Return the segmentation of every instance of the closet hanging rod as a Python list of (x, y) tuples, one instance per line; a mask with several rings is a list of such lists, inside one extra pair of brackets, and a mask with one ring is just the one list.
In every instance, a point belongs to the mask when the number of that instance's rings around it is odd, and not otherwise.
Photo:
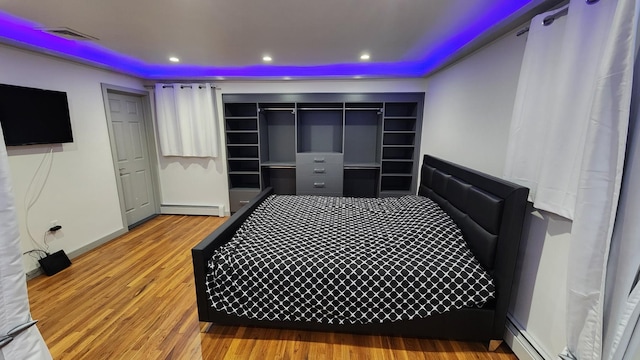
[(293, 111), (296, 109), (294, 108), (260, 108), (261, 111)]
[(342, 108), (319, 108), (309, 107), (307, 108), (298, 108), (298, 110), (308, 110), (306, 111), (312, 110), (314, 111), (317, 110), (336, 111), (341, 111), (344, 109)]
[(354, 108), (348, 107), (344, 109), (347, 110), (357, 111), (359, 110), (366, 111), (380, 111), (383, 109), (379, 108)]
[[(544, 18), (542, 22), (544, 26), (548, 26), (552, 24), (555, 20), (567, 15), (568, 15), (568, 6), (563, 9), (559, 11)], [(520, 36), (528, 32), (531, 28), (527, 27), (520, 30), (516, 33), (516, 36)], [(590, 2), (593, 3), (598, 2), (596, 1), (594, 2)], [(590, 3), (589, 1), (586, 2)]]

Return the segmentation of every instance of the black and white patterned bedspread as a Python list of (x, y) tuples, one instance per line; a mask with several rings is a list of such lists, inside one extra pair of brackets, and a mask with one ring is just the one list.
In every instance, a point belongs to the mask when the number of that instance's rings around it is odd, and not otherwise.
[(265, 200), (244, 223), (230, 242), (219, 249), (208, 263), (207, 290), (212, 306), (217, 310), (233, 315), (261, 320), (300, 321), (339, 324), (357, 324), (403, 320), (422, 317), (464, 307), (479, 307), (494, 297), (494, 282), (469, 251), (458, 228), (444, 211), (430, 199), (418, 196), (376, 199), (275, 195)]

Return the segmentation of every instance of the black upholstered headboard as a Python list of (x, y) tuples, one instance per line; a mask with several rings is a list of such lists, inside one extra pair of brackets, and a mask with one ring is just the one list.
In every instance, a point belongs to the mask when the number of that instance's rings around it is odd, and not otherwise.
[[(523, 224), (529, 189), (501, 179), (425, 154), (421, 170), (421, 180), (418, 194), (434, 200), (448, 213), (461, 229), (469, 247), (485, 269), (489, 271), (494, 279), (497, 291), (496, 312), (502, 313), (506, 316)], [(499, 327), (498, 331), (504, 330), (504, 323), (493, 325)]]

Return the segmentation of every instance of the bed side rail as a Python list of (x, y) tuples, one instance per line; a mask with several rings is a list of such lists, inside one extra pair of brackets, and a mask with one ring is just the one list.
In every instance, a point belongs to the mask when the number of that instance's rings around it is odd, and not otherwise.
[(230, 240), (234, 235), (237, 230), (258, 206), (269, 196), (273, 193), (273, 188), (268, 187), (251, 200), (248, 204), (232, 215), (229, 219), (210, 234), (192, 249), (192, 256), (197, 302), (199, 317), (201, 321), (208, 321), (209, 310), (208, 299), (206, 289), (206, 279), (207, 263), (213, 254), (215, 250)]

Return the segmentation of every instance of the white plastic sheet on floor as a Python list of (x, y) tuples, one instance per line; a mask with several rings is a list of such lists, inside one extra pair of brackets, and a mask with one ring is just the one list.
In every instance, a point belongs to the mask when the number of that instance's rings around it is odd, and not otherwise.
[[(7, 334), (10, 330), (31, 320), (25, 274), (22, 262), (22, 257), (19, 237), (20, 237), (16, 211), (10, 178), (7, 153), (1, 128), (0, 130), (0, 337)], [(37, 327), (33, 326), (15, 336), (12, 341), (0, 350), (0, 360), (41, 360), (52, 359), (49, 351)]]

